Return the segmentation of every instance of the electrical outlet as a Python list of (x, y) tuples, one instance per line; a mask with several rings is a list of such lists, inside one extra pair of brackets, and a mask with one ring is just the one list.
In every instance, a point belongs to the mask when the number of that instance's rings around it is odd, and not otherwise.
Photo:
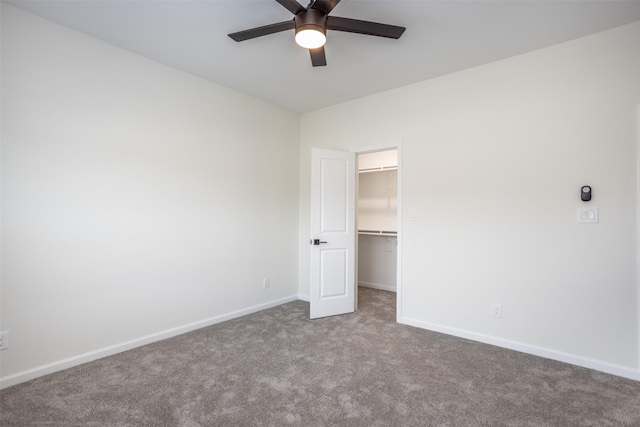
[(2, 331), (4, 332), (0, 332), (0, 350), (5, 350), (9, 348), (9, 331)]
[(270, 279), (268, 278), (264, 278), (263, 281), (263, 288), (266, 289), (270, 287)]
[(502, 305), (500, 304), (495, 303), (493, 304), (492, 305), (492, 316), (495, 317), (501, 318), (502, 316)]

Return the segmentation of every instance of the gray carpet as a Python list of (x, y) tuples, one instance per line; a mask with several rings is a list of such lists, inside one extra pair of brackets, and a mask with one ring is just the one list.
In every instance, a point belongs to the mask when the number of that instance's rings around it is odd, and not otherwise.
[(309, 303), (298, 301), (122, 353), (0, 391), (0, 425), (5, 426), (318, 426), (640, 426), (640, 383), (553, 361), (394, 323), (396, 294), (360, 288), (360, 308), (355, 314), (308, 321)]

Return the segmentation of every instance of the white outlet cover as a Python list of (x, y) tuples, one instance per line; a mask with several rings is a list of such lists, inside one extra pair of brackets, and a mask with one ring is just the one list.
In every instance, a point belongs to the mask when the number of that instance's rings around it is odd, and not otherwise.
[(502, 305), (500, 304), (495, 303), (493, 304), (492, 305), (492, 312), (491, 312), (494, 317), (502, 317)]

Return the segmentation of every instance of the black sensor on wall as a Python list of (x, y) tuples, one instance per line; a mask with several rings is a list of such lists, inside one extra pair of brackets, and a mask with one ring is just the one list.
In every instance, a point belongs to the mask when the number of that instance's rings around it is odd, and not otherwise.
[(592, 190), (590, 186), (583, 186), (581, 189), (581, 197), (582, 201), (590, 201), (592, 196)]

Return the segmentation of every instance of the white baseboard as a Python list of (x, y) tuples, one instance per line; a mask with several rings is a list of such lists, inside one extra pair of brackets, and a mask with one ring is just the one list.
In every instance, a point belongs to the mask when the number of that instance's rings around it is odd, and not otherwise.
[(308, 295), (299, 294), (298, 296), (298, 300), (299, 299), (306, 302), (310, 302), (310, 296)]
[(469, 331), (404, 317), (402, 317), (399, 322), (400, 323), (428, 330), (471, 340), (529, 354), (574, 365), (638, 381), (640, 381), (640, 371), (616, 365), (598, 361), (574, 355), (545, 348), (477, 333)]
[(364, 282), (360, 281), (359, 283), (358, 281), (358, 286), (363, 287), (386, 291), (391, 292), (396, 292), (397, 290), (395, 286), (393, 286), (378, 284), (368, 282)]
[(269, 302), (189, 324), (138, 338), (93, 351), (85, 353), (48, 364), (4, 377), (0, 378), (0, 389), (2, 389), (24, 382), (46, 375), (119, 353), (145, 345), (186, 333), (205, 327), (220, 323), (284, 304), (299, 299), (297, 295), (291, 296)]

